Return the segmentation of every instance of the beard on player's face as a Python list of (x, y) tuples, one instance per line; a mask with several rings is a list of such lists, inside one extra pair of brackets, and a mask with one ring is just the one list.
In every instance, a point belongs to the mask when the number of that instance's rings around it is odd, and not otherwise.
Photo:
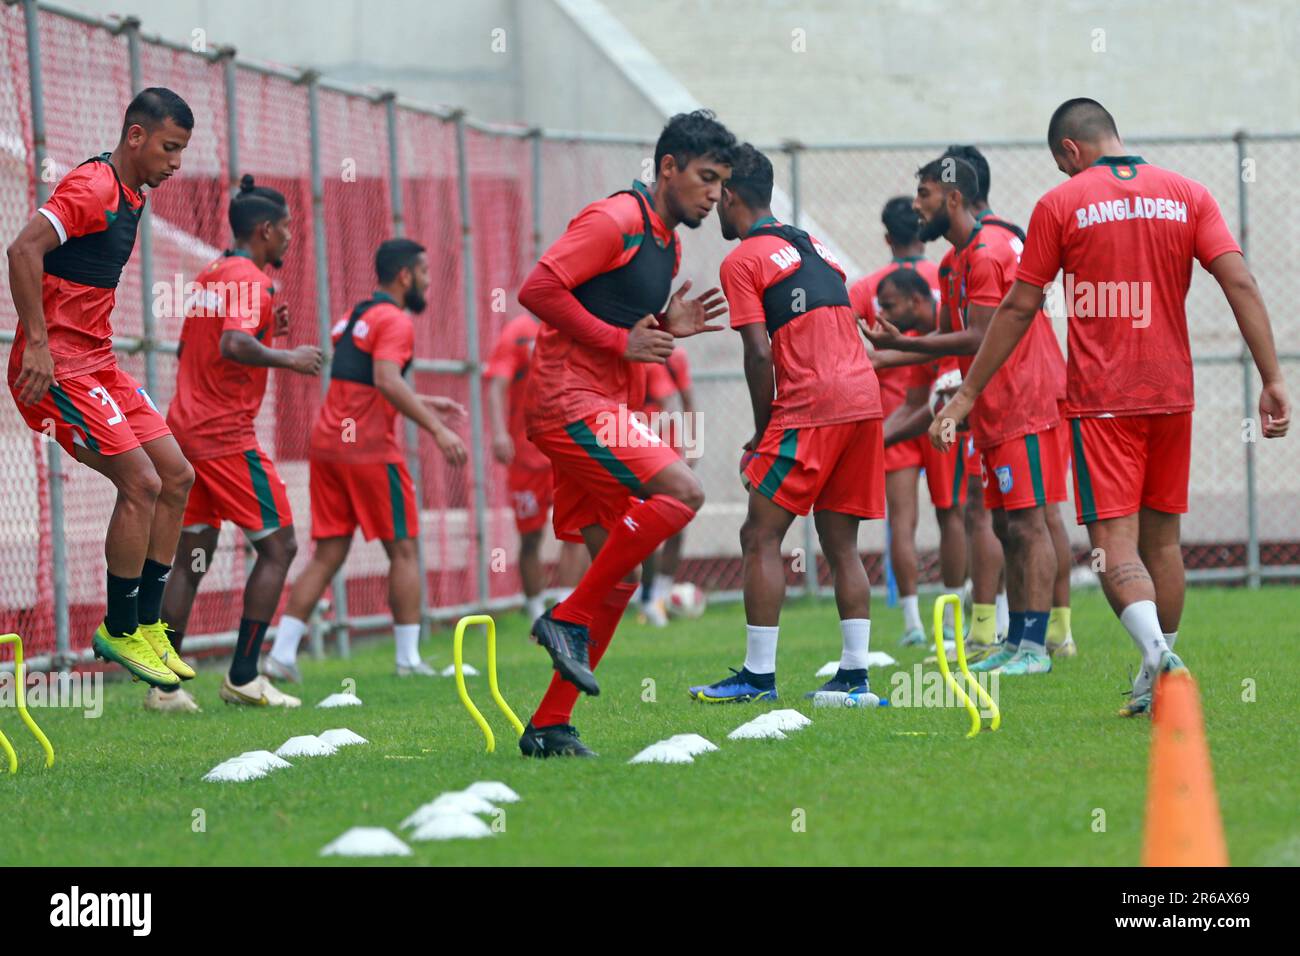
[(946, 206), (941, 206), (927, 221), (922, 215), (917, 237), (925, 242), (933, 241), (944, 236), (950, 228), (951, 222)]
[(407, 290), (404, 300), (404, 307), (413, 314), (418, 314), (423, 312), (428, 304), (424, 294), (424, 291), (413, 285)]

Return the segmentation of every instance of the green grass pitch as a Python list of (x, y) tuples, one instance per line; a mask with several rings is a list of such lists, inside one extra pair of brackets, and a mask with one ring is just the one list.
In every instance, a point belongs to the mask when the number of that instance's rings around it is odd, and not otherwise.
[[(0, 708), (0, 724), (22, 760), (18, 776), (0, 775), (0, 865), (299, 865), (323, 862), (317, 852), (352, 825), (393, 829), (420, 804), (477, 780), (504, 780), (524, 798), (505, 808), (504, 832), (482, 840), (415, 844), (404, 864), (1135, 865), (1140, 857), (1150, 723), (1114, 717), (1136, 653), (1097, 590), (1076, 593), (1073, 631), (1081, 653), (1046, 676), (1001, 681), (1002, 730), (967, 741), (965, 713), (956, 708), (815, 709), (802, 699), (820, 665), (838, 656), (839, 636), (833, 600), (790, 602), (783, 616), (778, 678), (782, 702), (811, 715), (814, 724), (782, 741), (728, 741), (725, 734), (760, 711), (752, 705), (703, 706), (687, 700), (685, 685), (720, 678), (743, 658), (743, 615), (735, 604), (658, 632), (635, 624), (630, 614), (600, 672), (603, 694), (580, 702), (574, 719), (600, 760), (524, 761), (489, 695), (485, 676), (470, 679), (471, 693), (498, 732), (498, 751), (489, 756), (450, 679), (396, 678), (390, 641), (358, 642), (351, 660), (304, 661), (303, 709), (269, 712), (225, 706), (216, 695), (221, 671), (207, 668), (190, 686), (205, 710), (200, 715), (159, 715), (142, 710), (143, 685), (109, 680), (98, 720), (69, 709), (32, 710), (59, 755), (50, 771), (11, 707)], [(1231, 859), (1235, 865), (1300, 865), (1294, 801), (1300, 784), (1295, 738), (1300, 692), (1296, 661), (1300, 623), (1294, 589), (1192, 589), (1178, 647), (1199, 683)], [(260, 781), (204, 784), (200, 777), (225, 758), (343, 725), (372, 741), (328, 758), (301, 758)], [(506, 697), (525, 722), (550, 675), (548, 657), (528, 641), (520, 613), (500, 616), (500, 680)], [(700, 733), (721, 746), (690, 765), (627, 765), (641, 747), (683, 731)], [(896, 648), (902, 617), (877, 598), (872, 648), (891, 652), (909, 672), (925, 652)], [(312, 705), (353, 679), (364, 707), (321, 710)], [(450, 662), (450, 633), (442, 630), (424, 648), (440, 667)], [(467, 658), (482, 670), (485, 656), (481, 630), (467, 639)], [(873, 689), (887, 694), (892, 668), (872, 671)]]

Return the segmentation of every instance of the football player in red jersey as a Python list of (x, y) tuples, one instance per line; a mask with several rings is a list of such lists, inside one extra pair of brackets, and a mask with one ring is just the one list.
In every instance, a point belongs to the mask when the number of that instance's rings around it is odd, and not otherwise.
[(801, 229), (776, 221), (770, 207), (773, 182), (772, 163), (747, 143), (740, 148), (719, 211), (724, 238), (742, 240), (725, 258), (720, 274), (733, 326), (743, 338), (745, 371), (755, 423), (744, 475), (750, 490), (747, 517), (741, 529), (746, 617), (746, 653), (743, 668), (715, 683), (688, 688), (692, 698), (709, 704), (777, 700), (776, 663), (780, 613), (786, 590), (786, 575), (781, 544), (796, 516), (812, 513), (821, 546), (832, 573), (843, 644), (836, 674), (808, 698), (822, 692), (844, 695), (864, 707), (879, 702), (869, 689), (870, 585), (857, 544), (860, 521), (885, 516), (885, 483), (880, 390), (872, 364), (859, 334), (842, 267), (824, 245)]
[[(983, 399), (970, 424), (985, 478), (984, 496), (1005, 553), (1011, 624), (1004, 644), (974, 667), (1007, 675), (1042, 674), (1052, 670), (1046, 649), (1046, 635), (1057, 559), (1046, 520), (1046, 507), (1067, 497), (1055, 430), (1059, 427), (1058, 380), (1065, 374), (1047, 314), (1038, 313), (1031, 333)], [(970, 198), (978, 192), (978, 178), (971, 164), (954, 157), (941, 157), (919, 169), (916, 207), (925, 224), (921, 235), (946, 236), (956, 251), (952, 264), (954, 295), (945, 296), (950, 332), (916, 338), (903, 336), (883, 322), (886, 332), (872, 337), (873, 344), (930, 355), (957, 355), (964, 368), (979, 345), (989, 318), (1013, 282), (1018, 256), (1007, 231), (987, 226), (976, 217)]]
[[(492, 451), (497, 461), (508, 468), (507, 481), (517, 532), (520, 538), (519, 567), (525, 598), (525, 613), (531, 623), (544, 612), (544, 578), (541, 557), (542, 534), (553, 502), (554, 482), (551, 463), (527, 438), (525, 427), (525, 395), (531, 358), (540, 324), (536, 318), (524, 311), (507, 322), (498, 337), (486, 367), (488, 416), (492, 431)], [(585, 548), (576, 542), (562, 542), (557, 572), (561, 600), (568, 596), (589, 561)]]
[(1031, 216), (1025, 248), (1014, 283), (989, 325), (988, 333), (960, 389), (931, 425), (931, 442), (944, 447), (1029, 330), (1051, 282), (1063, 271), (1069, 331), (1066, 412), (1071, 433), (1077, 516), (1106, 560), (1100, 577), (1107, 599), (1142, 655), (1142, 666), (1121, 716), (1150, 712), (1156, 673), (1185, 667), (1174, 649), (1183, 606), (1185, 578), (1180, 541), (1180, 515), (1188, 510), (1193, 374), (1185, 305), (1194, 260), (1218, 281), (1262, 378), (1258, 421), (1265, 439), (1286, 436), (1291, 412), (1265, 303), (1215, 200), (1203, 185), (1127, 153), (1110, 112), (1094, 100), (1076, 97), (1059, 106), (1049, 121), (1047, 143), (1058, 168), (1070, 178), (1041, 197)]
[(8, 248), (9, 283), (19, 324), (8, 367), (9, 388), (29, 428), (54, 438), (68, 454), (110, 479), (118, 495), (106, 532), (107, 612), (91, 640), (95, 656), (117, 662), (150, 686), (168, 688), (195, 674), (171, 647), (159, 617), (163, 590), (174, 558), (186, 501), (194, 476), (168, 426), (141, 384), (119, 367), (112, 346), (111, 315), (121, 274), (132, 252), (146, 197), (143, 187), (156, 188), (178, 171), (194, 124), (192, 112), (184, 100), (170, 89), (154, 87), (141, 91), (128, 105), (118, 146), (71, 169)]
[[(284, 196), (275, 189), (260, 187), (246, 174), (228, 212), (234, 245), (197, 275), (181, 335), (176, 389), (166, 420), (195, 471), (195, 483), (188, 498), (180, 544), (163, 599), (162, 620), (179, 652), (197, 591), (216, 550), (222, 521), (238, 525), (258, 555), (245, 584), (236, 648), (221, 696), (232, 703), (297, 707), (301, 701), (280, 691), (257, 674), (260, 650), (296, 552), (293, 520), (284, 482), (258, 440), (254, 426), (273, 367), (313, 376), (319, 374), (321, 350), (310, 344), (291, 349), (274, 348), (273, 340), (288, 334), (288, 305), (275, 301), (276, 291), (269, 270), (280, 268), (291, 241), (291, 216)], [(145, 702), (149, 709), (191, 712), (199, 708), (186, 692), (152, 689)]]

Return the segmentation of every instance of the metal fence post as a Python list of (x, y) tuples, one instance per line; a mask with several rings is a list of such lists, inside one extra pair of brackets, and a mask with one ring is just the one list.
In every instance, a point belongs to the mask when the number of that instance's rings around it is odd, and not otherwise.
[(531, 173), (532, 179), (532, 255), (534, 260), (539, 260), (544, 252), (543, 241), (543, 200), (542, 196), (543, 184), (543, 144), (542, 129), (536, 128), (530, 132)]
[[(1258, 422), (1251, 441), (1244, 441), (1247, 521), (1246, 574), (1247, 587), (1259, 588), (1261, 579), (1261, 566), (1258, 515), (1258, 492), (1256, 458), (1256, 441), (1263, 422)], [(1233, 136), (1236, 147), (1236, 177), (1238, 182), (1239, 240), (1243, 256), (1249, 263), (1249, 224), (1247, 183), (1244, 174), (1248, 133), (1242, 129)], [(1239, 354), (1242, 374), (1243, 418), (1254, 420), (1257, 411), (1253, 386), (1254, 370), (1253, 360), (1243, 340)]]
[[(152, 217), (152, 203), (146, 203), (139, 225), (139, 242), (141, 269), (141, 345), (144, 355), (144, 376), (146, 390), (152, 395), (157, 395), (156, 330), (153, 287), (154, 283)], [(133, 96), (144, 90), (140, 58), (139, 18), (130, 15), (122, 21), (122, 30), (127, 38), (130, 79)]]
[(241, 177), (240, 169), (239, 148), (238, 100), (237, 87), (236, 48), (232, 46), (225, 46), (220, 49), (218, 54), (223, 66), (224, 92), (227, 130), (227, 157), (229, 192), (232, 199), (238, 194)]
[(475, 280), (471, 198), (464, 110), (453, 113), (456, 135), (458, 188), (462, 231), (462, 258), (467, 342), (466, 361), (469, 371), (469, 389), (474, 516), (475, 555), (478, 599), (481, 606), (486, 606), (489, 596), (487, 533), (486, 469), (482, 440), (485, 431), (481, 384), (482, 380)]
[[(397, 126), (396, 92), (388, 91), (380, 97), (385, 106), (389, 168), (391, 217), (393, 225), (393, 236), (399, 238), (405, 235), (403, 197)], [(405, 442), (408, 466), (415, 491), (417, 511), (424, 499), (422, 473), (419, 455), (419, 428), (408, 418), (404, 418)], [(419, 522), (421, 529), (415, 540), (419, 581), (421, 639), (425, 636), (431, 617), (429, 612), (426, 562), (422, 546), (423, 522)], [(413, 367), (407, 374), (408, 382), (413, 383), (415, 374)]]
[[(51, 524), (52, 580), (55, 641), (54, 669), (63, 670), (71, 661), (68, 593), (66, 533), (63, 486), (62, 452), (57, 443), (46, 438), (43, 442), (47, 456), (47, 477)], [(47, 156), (37, 0), (23, 0), (27, 47), (33, 141), (33, 171), (36, 205), (40, 206), (48, 199), (51, 189), (44, 176)]]
[[(804, 588), (807, 596), (812, 597), (817, 595), (819, 587), (817, 551), (817, 538), (815, 524), (811, 511), (805, 520), (803, 549), (805, 553), (805, 575)], [(783, 145), (790, 161), (790, 192), (792, 215), (792, 224), (797, 228), (801, 228), (800, 161), (801, 144), (793, 141), (789, 141)]]
[[(310, 70), (303, 73), (300, 81), (307, 85), (309, 113), (310, 160), (318, 335), (324, 359), (321, 378), (322, 394), (328, 391), (330, 359), (332, 354), (328, 256), (324, 212), (324, 195), (319, 116), (319, 73)], [(341, 569), (333, 579), (334, 613), (333, 629), (340, 657), (350, 657), (350, 642), (345, 572)]]

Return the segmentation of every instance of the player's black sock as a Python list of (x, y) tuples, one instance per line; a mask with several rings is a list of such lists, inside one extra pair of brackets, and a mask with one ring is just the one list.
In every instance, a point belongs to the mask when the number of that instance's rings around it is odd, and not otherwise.
[(259, 656), (264, 637), (269, 626), (268, 622), (259, 622), (241, 617), (239, 628), (239, 636), (229, 673), (230, 682), (237, 687), (246, 684), (257, 678)]
[(748, 670), (747, 668), (742, 667), (741, 676), (745, 678), (752, 686), (762, 689), (771, 689), (775, 688), (775, 673), (763, 674), (757, 674)]
[(847, 669), (839, 668), (833, 680), (841, 681), (855, 687), (867, 683), (868, 679), (867, 673), (867, 669)]
[(133, 633), (138, 627), (137, 599), (141, 584), (141, 577), (123, 578), (107, 573), (107, 608), (104, 622), (107, 630), (112, 636), (121, 636)]
[(153, 624), (159, 620), (162, 596), (171, 567), (147, 558), (143, 566), (138, 599), (138, 616), (140, 624)]

